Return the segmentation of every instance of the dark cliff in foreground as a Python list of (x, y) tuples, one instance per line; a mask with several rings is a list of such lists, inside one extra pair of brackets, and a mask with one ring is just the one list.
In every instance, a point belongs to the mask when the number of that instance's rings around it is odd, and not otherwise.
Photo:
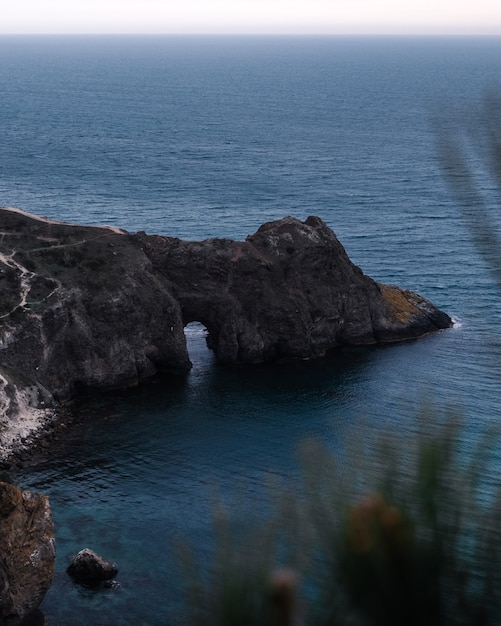
[(219, 361), (228, 364), (258, 363), (285, 358), (315, 358), (338, 346), (386, 343), (418, 337), (452, 325), (449, 317), (417, 294), (376, 283), (353, 265), (332, 231), (317, 217), (309, 217), (304, 223), (290, 217), (263, 225), (243, 242), (221, 239), (190, 242), (168, 237), (133, 234), (110, 227), (89, 227), (59, 223), (7, 208), (0, 209), (0, 406), (14, 414), (20, 401), (28, 407), (48, 406), (51, 395), (58, 400), (71, 399), (81, 388), (108, 389), (129, 386), (160, 371), (188, 371), (190, 367), (183, 326), (197, 319), (208, 328), (208, 341)]
[(22, 490), (5, 482), (0, 482), (0, 623), (4, 626), (19, 626), (22, 622), (42, 601), (51, 584), (55, 566), (55, 542), (52, 515), (47, 497), (39, 494)]

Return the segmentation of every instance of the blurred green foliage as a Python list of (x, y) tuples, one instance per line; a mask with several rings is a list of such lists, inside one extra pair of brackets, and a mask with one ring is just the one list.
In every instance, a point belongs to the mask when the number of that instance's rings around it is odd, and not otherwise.
[(501, 622), (501, 497), (487, 490), (483, 480), (489, 473), (498, 438), (489, 432), (473, 451), (463, 449), (461, 420), (452, 414), (436, 422), (436, 414), (426, 411), (417, 419), (418, 431), (407, 436), (379, 436), (376, 442), (367, 441), (337, 456), (318, 442), (305, 443), (302, 450), (303, 480), (294, 497), (285, 493), (274, 500), (274, 514), (251, 533), (231, 533), (231, 516), (216, 513), (216, 555), (210, 571), (196, 574), (197, 568), (192, 564), (187, 604), (190, 608), (190, 624), (221, 626), (253, 625), (274, 626), (420, 625), (493, 625)]
[[(189, 624), (200, 626), (492, 626), (501, 624), (501, 485), (493, 472), (499, 447), (499, 434), (489, 430), (475, 446), (464, 439), (464, 424), (457, 414), (442, 415), (430, 408), (416, 417), (416, 431), (405, 436), (379, 435), (376, 441), (364, 440), (346, 443), (343, 453), (334, 454), (318, 442), (306, 442), (302, 448), (303, 484), (297, 487), (294, 496), (274, 497), (274, 514), (255, 531), (238, 537), (231, 533), (230, 519), (219, 512), (216, 516), (216, 556), (210, 572), (199, 573), (193, 564), (188, 586)], [(443, 170), (475, 244), (486, 261), (501, 294), (501, 236), (500, 232), (501, 176), (501, 97), (487, 96), (478, 110), (468, 110), (460, 127), (439, 126), (437, 136)]]
[(442, 117), (437, 120), (437, 147), (444, 175), (478, 250), (485, 260), (495, 280), (500, 294), (501, 288), (501, 197), (501, 97), (495, 93), (487, 94), (477, 107), (470, 107), (464, 110), (459, 124), (451, 125)]

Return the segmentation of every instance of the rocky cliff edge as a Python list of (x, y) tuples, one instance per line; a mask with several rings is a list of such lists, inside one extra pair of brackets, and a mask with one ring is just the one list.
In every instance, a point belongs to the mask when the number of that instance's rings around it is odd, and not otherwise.
[(399, 287), (377, 284), (352, 263), (334, 234), (319, 217), (309, 217), (304, 223), (290, 216), (264, 225), (244, 241), (213, 239), (193, 242), (142, 233), (132, 234), (113, 227), (89, 227), (56, 222), (15, 209), (0, 208), (0, 412), (0, 439), (5, 445), (6, 421), (40, 412), (34, 422), (50, 416), (54, 402), (63, 402), (76, 396), (83, 389), (108, 389), (128, 387), (160, 371), (187, 372), (191, 368), (184, 332), (185, 324), (197, 320), (208, 329), (208, 344), (220, 362), (232, 365), (298, 358), (316, 358), (340, 346), (395, 342), (419, 337), (451, 326), (451, 319), (423, 297)]

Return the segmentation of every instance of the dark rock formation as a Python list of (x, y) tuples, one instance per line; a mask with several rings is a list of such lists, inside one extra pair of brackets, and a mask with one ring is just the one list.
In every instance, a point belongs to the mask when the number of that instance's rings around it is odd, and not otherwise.
[(195, 243), (167, 237), (132, 234), (109, 227), (84, 227), (51, 221), (11, 209), (0, 209), (0, 368), (7, 367), (60, 401), (72, 398), (81, 388), (106, 389), (130, 386), (159, 371), (188, 371), (190, 367), (183, 327), (195, 319), (208, 327), (208, 343), (220, 361), (228, 364), (259, 363), (276, 359), (317, 357), (338, 346), (383, 343), (418, 337), (451, 325), (451, 319), (417, 294), (374, 282), (351, 263), (334, 234), (319, 218), (309, 217), (304, 223), (290, 217), (264, 225), (243, 243), (219, 238)]
[(329, 228), (318, 217), (310, 217), (303, 223), (290, 217), (265, 224), (244, 242), (216, 239), (199, 242), (189, 242), (163, 237), (138, 235), (155, 272), (168, 280), (171, 292), (180, 306), (184, 324), (196, 320), (202, 322), (209, 330), (209, 344), (221, 362), (230, 364), (263, 362), (281, 358), (310, 358), (322, 356), (329, 350), (344, 345), (366, 345), (415, 338), (451, 325), (450, 318), (418, 295), (392, 286), (378, 285), (350, 261), (343, 247)]
[(39, 432), (52, 423), (55, 415), (56, 404), (48, 391), (35, 381), (27, 379), (19, 372), (15, 372), (0, 366), (0, 460), (7, 456), (6, 452), (15, 447), (18, 453), (27, 450), (33, 437)]
[(14, 626), (20, 623), (28, 614), (39, 606), (52, 581), (55, 561), (55, 545), (51, 513), (47, 497), (24, 491), (5, 482), (0, 482), (0, 624), (7, 626)]
[(50, 222), (16, 211), (0, 210), (0, 364), (22, 372), (26, 377), (38, 382), (59, 399), (70, 399), (80, 386), (107, 389), (129, 386), (161, 369), (189, 369), (180, 309), (163, 277), (152, 272), (150, 261), (143, 251), (140, 239), (127, 233), (109, 228), (82, 227)]
[(90, 549), (86, 548), (79, 552), (72, 560), (66, 571), (73, 579), (78, 584), (91, 588), (98, 587), (114, 578), (117, 574), (118, 570), (114, 564), (100, 556)]

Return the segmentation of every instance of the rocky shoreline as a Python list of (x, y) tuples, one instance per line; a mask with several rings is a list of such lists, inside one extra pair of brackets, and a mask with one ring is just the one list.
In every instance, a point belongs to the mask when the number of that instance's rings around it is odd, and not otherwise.
[(49, 392), (37, 384), (27, 383), (15, 375), (10, 379), (6, 377), (10, 374), (9, 369), (0, 367), (0, 429), (0, 471), (7, 472), (12, 468), (22, 466), (25, 461), (32, 459), (34, 450), (38, 447), (48, 445), (48, 441), (53, 439), (65, 430), (66, 424), (71, 417), (71, 411), (66, 407), (55, 401)]
[(29, 428), (25, 423), (21, 426), (13, 419), (7, 428), (2, 430), (2, 437), (0, 441), (0, 479), (16, 482), (16, 474), (27, 467), (35, 467), (40, 459), (59, 441), (63, 441), (64, 437), (74, 418), (70, 410), (62, 407), (41, 414), (35, 410), (29, 419)]
[(208, 344), (219, 362), (231, 366), (294, 359), (310, 359), (325, 356), (329, 351), (351, 345), (368, 346), (413, 339), (452, 326), (451, 319), (422, 296), (395, 286), (378, 284), (352, 263), (334, 233), (316, 216), (302, 222), (291, 217), (264, 224), (244, 241), (213, 239), (198, 242), (141, 233), (132, 234), (112, 227), (70, 225), (9, 208), (0, 208), (0, 460), (19, 455), (63, 421), (60, 408), (83, 393), (127, 388), (159, 373), (187, 374), (191, 367), (183, 328), (191, 321), (199, 321), (208, 329)]
[(18, 626), (39, 606), (50, 586), (54, 575), (56, 549), (52, 516), (48, 498), (40, 494), (22, 490), (16, 486), (0, 480), (0, 624), (7, 626)]
[(7, 481), (26, 465), (36, 464), (59, 439), (62, 444), (70, 439), (66, 433), (75, 417), (69, 404), (86, 393), (124, 389), (159, 374), (187, 374), (191, 366), (183, 327), (192, 321), (200, 321), (208, 330), (207, 342), (220, 363), (232, 366), (321, 357), (347, 346), (372, 346), (418, 338), (453, 325), (451, 319), (422, 296), (395, 286), (376, 283), (351, 262), (333, 232), (318, 217), (309, 217), (305, 222), (289, 217), (265, 224), (243, 242), (221, 239), (193, 242), (141, 233), (132, 234), (112, 227), (86, 227), (48, 220), (16, 209), (0, 208), (0, 488), (3, 552), (8, 558), (0, 563), (0, 622), (15, 625), (39, 605), (53, 577), (55, 546), (50, 507), (46, 496), (22, 491)]

